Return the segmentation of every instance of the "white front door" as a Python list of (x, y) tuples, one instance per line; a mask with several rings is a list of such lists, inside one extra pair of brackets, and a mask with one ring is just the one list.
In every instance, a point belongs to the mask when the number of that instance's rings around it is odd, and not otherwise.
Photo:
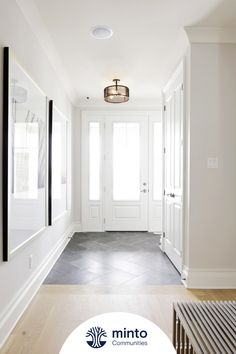
[(123, 231), (148, 231), (148, 195), (149, 191), (148, 180), (148, 116), (144, 114), (134, 115), (135, 116), (127, 115), (119, 115), (107, 117), (106, 121), (105, 138), (105, 214), (104, 227), (106, 231), (118, 230)]
[(179, 271), (182, 271), (182, 204), (183, 190), (182, 186), (183, 166), (183, 69), (182, 64), (177, 70), (164, 93), (164, 145), (165, 149), (164, 170), (164, 201), (163, 205), (164, 211), (164, 228), (165, 236), (163, 239), (165, 252)]
[(120, 112), (84, 111), (82, 115), (82, 157), (81, 172), (82, 182), (81, 187), (82, 227), (82, 231), (104, 231), (108, 230), (125, 231), (147, 231), (162, 232), (162, 155), (161, 132), (162, 128), (161, 111), (140, 112), (136, 111)]

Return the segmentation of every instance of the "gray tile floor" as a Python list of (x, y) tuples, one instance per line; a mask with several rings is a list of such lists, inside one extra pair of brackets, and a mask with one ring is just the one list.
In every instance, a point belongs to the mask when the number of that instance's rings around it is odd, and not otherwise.
[(159, 241), (159, 236), (151, 233), (139, 232), (105, 232), (101, 233), (75, 233), (60, 257), (49, 274), (45, 281), (46, 284), (79, 284), (102, 285), (154, 285), (181, 284), (180, 275), (167, 257), (161, 251), (158, 245)]

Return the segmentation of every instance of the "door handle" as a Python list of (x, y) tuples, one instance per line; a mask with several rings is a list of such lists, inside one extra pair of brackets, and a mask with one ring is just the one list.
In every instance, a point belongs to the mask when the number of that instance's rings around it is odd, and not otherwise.
[(144, 189), (139, 192), (146, 193), (149, 191), (147, 189)]
[(169, 193), (165, 195), (172, 197), (173, 199), (175, 196), (175, 194), (173, 193)]

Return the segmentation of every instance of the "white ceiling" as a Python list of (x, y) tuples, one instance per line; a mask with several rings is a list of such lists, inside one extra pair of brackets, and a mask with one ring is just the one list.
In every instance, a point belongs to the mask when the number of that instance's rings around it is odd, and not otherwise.
[[(131, 99), (129, 104), (140, 103), (154, 105), (159, 99), (161, 90), (167, 79), (177, 62), (184, 39), (184, 26), (236, 26), (236, 0), (121, 0), (117, 1), (103, 0), (34, 0), (42, 20), (55, 48), (73, 91), (74, 103), (78, 105), (86, 105), (103, 104), (103, 88), (111, 83), (112, 78), (121, 78), (121, 83), (130, 86)], [(90, 34), (90, 28), (96, 25), (108, 25), (114, 30), (113, 38), (106, 40), (96, 40)], [(89, 96), (90, 100), (85, 99)]]

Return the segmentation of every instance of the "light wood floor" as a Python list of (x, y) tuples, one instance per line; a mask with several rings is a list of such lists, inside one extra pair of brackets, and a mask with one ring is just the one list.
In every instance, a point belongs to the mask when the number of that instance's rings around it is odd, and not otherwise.
[(140, 288), (118, 287), (107, 287), (75, 285), (43, 285), (16, 327), (0, 353), (5, 354), (58, 354), (62, 345), (69, 334), (82, 322), (93, 316), (106, 312), (115, 311), (121, 311), (135, 313), (145, 317), (151, 320), (158, 325), (171, 337), (172, 319), (172, 305), (174, 301), (203, 300), (236, 300), (236, 290), (196, 290), (192, 291), (186, 290), (182, 285), (170, 286), (148, 286)]

